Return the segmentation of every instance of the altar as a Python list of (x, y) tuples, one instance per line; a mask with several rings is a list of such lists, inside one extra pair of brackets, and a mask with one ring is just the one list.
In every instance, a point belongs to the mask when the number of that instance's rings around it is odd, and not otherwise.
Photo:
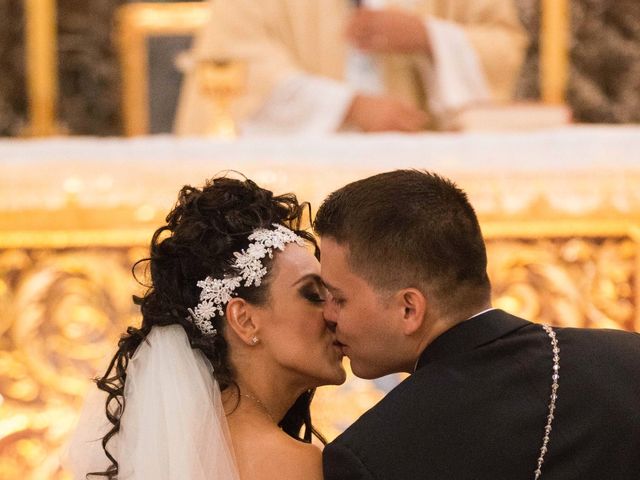
[[(141, 291), (129, 272), (134, 261), (145, 256), (150, 237), (174, 203), (179, 188), (186, 184), (198, 186), (215, 175), (244, 175), (277, 193), (294, 192), (315, 210), (327, 194), (352, 180), (397, 168), (429, 169), (452, 179), (467, 192), (478, 213), (488, 246), (489, 270), (495, 305), (532, 320), (560, 326), (605, 327), (640, 331), (640, 127), (575, 126), (568, 128), (521, 133), (485, 133), (404, 135), (343, 135), (302, 138), (247, 138), (234, 141), (163, 136), (128, 139), (68, 138), (0, 141), (0, 436), (5, 450), (0, 471), (11, 472), (7, 478), (65, 478), (57, 463), (66, 437), (71, 430), (90, 378), (102, 367), (124, 327), (139, 321), (130, 296)], [(350, 377), (345, 386), (319, 389), (314, 414), (320, 430), (332, 439), (400, 379), (367, 382)]]

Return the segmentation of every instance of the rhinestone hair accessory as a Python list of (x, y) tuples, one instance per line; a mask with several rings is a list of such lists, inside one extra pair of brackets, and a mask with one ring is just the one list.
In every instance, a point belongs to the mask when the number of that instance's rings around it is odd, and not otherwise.
[(277, 249), (282, 251), (287, 244), (294, 243), (304, 247), (304, 240), (289, 229), (279, 224), (273, 224), (274, 229), (259, 228), (253, 231), (248, 237), (250, 243), (247, 248), (233, 254), (235, 258), (232, 267), (238, 275), (215, 279), (208, 277), (196, 283), (202, 289), (198, 304), (194, 309), (189, 308), (190, 319), (199, 330), (205, 335), (216, 335), (217, 331), (210, 320), (215, 317), (224, 315), (224, 306), (236, 295), (235, 290), (241, 286), (260, 286), (263, 278), (268, 273), (261, 260), (267, 256), (273, 259), (273, 250)]

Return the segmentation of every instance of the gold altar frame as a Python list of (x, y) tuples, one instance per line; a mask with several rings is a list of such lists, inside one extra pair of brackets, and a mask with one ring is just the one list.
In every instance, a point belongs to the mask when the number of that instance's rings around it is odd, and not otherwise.
[(59, 89), (58, 80), (58, 52), (56, 24), (57, 12), (57, 6), (55, 0), (24, 0), (25, 29), (26, 71), (29, 123), (24, 132), (27, 136), (52, 136), (59, 132), (56, 119), (57, 113)]
[(540, 43), (539, 64), (539, 82), (542, 102), (548, 104), (564, 104), (566, 99), (566, 92), (569, 76), (569, 68), (570, 60), (569, 56), (570, 30), (570, 5), (568, 0), (542, 0), (540, 10), (541, 17), (539, 39)]
[[(486, 221), (481, 223), (485, 240), (530, 239), (568, 238), (572, 237), (597, 238), (628, 237), (640, 244), (640, 217), (637, 221), (621, 220), (610, 220), (596, 221), (589, 219), (568, 221), (564, 220), (552, 221), (536, 220), (511, 222), (505, 221)], [(59, 248), (146, 246), (154, 230), (150, 228), (121, 228), (111, 229), (106, 228), (92, 230), (56, 230), (52, 229), (34, 230), (0, 231), (0, 249), (25, 248)]]
[[(0, 249), (17, 248), (58, 248), (138, 246), (148, 244), (155, 228), (164, 222), (160, 214), (144, 222), (137, 221), (135, 209), (124, 207), (109, 209), (97, 209), (68, 207), (57, 211), (38, 215), (43, 212), (4, 212), (0, 214)], [(624, 216), (603, 212), (588, 216), (570, 217), (555, 214), (550, 210), (548, 215), (519, 215), (515, 218), (509, 218), (503, 215), (479, 215), (483, 236), (487, 240), (568, 238), (572, 237), (599, 238), (627, 237), (640, 244), (640, 216)], [(23, 228), (19, 226), (25, 223), (24, 217), (29, 218)]]
[(194, 35), (206, 22), (209, 14), (208, 2), (177, 2), (175, 3), (137, 3), (120, 6), (116, 14), (115, 39), (121, 65), (123, 118), (125, 135), (130, 136), (149, 134), (149, 107), (148, 74), (147, 39), (152, 36)]

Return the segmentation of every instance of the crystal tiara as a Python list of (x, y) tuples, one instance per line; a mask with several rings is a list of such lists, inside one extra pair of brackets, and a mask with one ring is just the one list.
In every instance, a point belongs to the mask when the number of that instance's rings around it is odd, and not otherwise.
[(246, 287), (260, 285), (267, 271), (262, 262), (266, 255), (273, 259), (273, 250), (277, 249), (282, 251), (287, 244), (294, 243), (304, 247), (304, 240), (285, 226), (278, 224), (273, 224), (274, 229), (260, 228), (253, 231), (248, 237), (250, 243), (247, 248), (233, 254), (235, 259), (232, 265), (233, 270), (238, 274), (234, 276), (226, 276), (222, 278), (212, 278), (208, 276), (203, 280), (197, 282), (197, 286), (202, 289), (198, 303), (193, 309), (189, 308), (190, 319), (204, 335), (214, 335), (218, 332), (213, 326), (211, 319), (217, 316), (224, 316), (224, 307), (235, 294), (235, 290), (242, 285)]

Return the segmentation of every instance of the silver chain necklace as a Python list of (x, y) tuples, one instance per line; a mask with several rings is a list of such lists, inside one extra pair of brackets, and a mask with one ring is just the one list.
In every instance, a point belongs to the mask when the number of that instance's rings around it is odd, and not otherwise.
[(253, 396), (249, 394), (240, 393), (240, 396), (248, 398), (254, 401), (269, 417), (277, 426), (278, 423), (274, 418), (267, 407), (256, 397)]
[(549, 412), (547, 416), (547, 423), (544, 430), (545, 431), (536, 470), (534, 472), (534, 480), (538, 480), (541, 476), (542, 472), (542, 467), (550, 438), (550, 433), (552, 429), (552, 424), (556, 407), (557, 393), (559, 386), (558, 380), (559, 380), (560, 359), (559, 355), (560, 351), (555, 331), (549, 325), (543, 324), (542, 327), (550, 338), (553, 355), (552, 380), (549, 408)]

